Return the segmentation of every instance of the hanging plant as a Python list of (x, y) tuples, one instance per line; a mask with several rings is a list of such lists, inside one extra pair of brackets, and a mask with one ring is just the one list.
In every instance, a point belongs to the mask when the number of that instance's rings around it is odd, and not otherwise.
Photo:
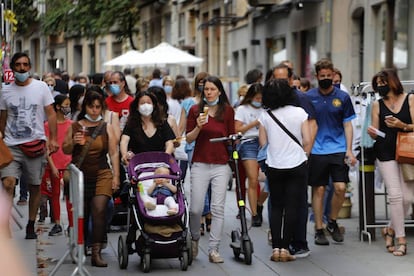
[(8, 9), (4, 11), (4, 19), (11, 24), (12, 28), (11, 27), (12, 32), (16, 33), (17, 31), (17, 27), (18, 21), (17, 21), (15, 13), (11, 10)]

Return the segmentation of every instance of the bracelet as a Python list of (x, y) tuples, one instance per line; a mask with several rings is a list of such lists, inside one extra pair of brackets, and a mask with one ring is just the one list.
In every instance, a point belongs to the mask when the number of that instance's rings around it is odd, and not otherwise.
[(405, 124), (404, 128), (403, 129), (404, 131), (408, 131), (408, 128), (409, 124)]

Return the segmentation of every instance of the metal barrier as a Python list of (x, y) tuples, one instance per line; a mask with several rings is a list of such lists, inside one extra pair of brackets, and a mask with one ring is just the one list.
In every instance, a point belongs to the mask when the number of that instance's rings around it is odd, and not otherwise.
[[(11, 216), (13, 220), (19, 228), (21, 230), (23, 230), (23, 226), (20, 222), (18, 218), (12, 213), (11, 212)], [(12, 204), (13, 208), (20, 218), (23, 218), (24, 217), (20, 210), (17, 207), (15, 203)]]
[[(364, 145), (362, 138), (360, 144), (361, 152), (359, 197), (360, 215), (359, 219), (360, 231), (360, 240), (363, 241), (365, 236), (369, 243), (371, 243), (372, 237), (375, 241), (375, 228), (380, 228), (388, 226), (388, 211), (387, 192), (379, 193), (375, 192), (374, 187), (375, 163), (375, 159), (370, 152), (370, 148)], [(371, 82), (363, 82), (354, 87), (352, 95), (354, 102), (361, 103), (365, 101), (366, 106), (377, 99), (376, 95), (371, 86)], [(375, 196), (384, 196), (386, 219), (377, 219), (375, 216)], [(405, 91), (409, 93), (414, 93), (414, 81), (401, 81)], [(405, 219), (405, 227), (414, 227), (414, 220)], [(361, 119), (365, 120), (371, 114), (365, 114), (365, 112), (361, 112)]]
[(84, 254), (84, 235), (83, 231), (84, 221), (84, 201), (83, 197), (84, 193), (84, 180), (83, 173), (73, 164), (69, 164), (70, 176), (70, 185), (69, 190), (70, 198), (72, 205), (73, 220), (74, 224), (73, 227), (70, 227), (69, 240), (69, 247), (63, 256), (58, 262), (54, 268), (49, 275), (55, 275), (59, 268), (65, 260), (69, 254), (70, 254), (73, 261), (77, 263), (77, 267), (76, 267), (71, 275), (91, 275), (87, 270), (84, 264), (86, 258)]

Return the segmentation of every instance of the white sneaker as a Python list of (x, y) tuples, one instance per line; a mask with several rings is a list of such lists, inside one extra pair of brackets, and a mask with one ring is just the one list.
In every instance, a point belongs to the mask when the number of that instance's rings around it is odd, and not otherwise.
[(212, 250), (209, 254), (209, 261), (212, 263), (223, 263), (224, 261), (224, 260), (216, 250)]

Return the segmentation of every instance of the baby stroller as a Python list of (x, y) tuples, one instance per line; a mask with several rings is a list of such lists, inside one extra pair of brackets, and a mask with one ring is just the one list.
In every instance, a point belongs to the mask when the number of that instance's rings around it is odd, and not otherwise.
[[(146, 152), (135, 155), (130, 161), (128, 168), (128, 176), (130, 183), (128, 199), (127, 236), (120, 235), (118, 241), (118, 261), (120, 269), (126, 269), (128, 262), (128, 256), (136, 252), (140, 257), (141, 261), (140, 266), (143, 272), (149, 272), (152, 258), (179, 258), (181, 270), (185, 271), (192, 262), (192, 254), (191, 239), (189, 229), (189, 209), (185, 198), (183, 184), (181, 177), (181, 171), (175, 159), (170, 155), (163, 152)], [(169, 215), (151, 211), (147, 211), (139, 193), (142, 192), (142, 188), (146, 183), (154, 181), (154, 179), (159, 177), (171, 179), (172, 183), (177, 186), (177, 191), (175, 195), (178, 206), (178, 212), (174, 215)], [(159, 167), (165, 167), (166, 165), (170, 170), (170, 174), (166, 175), (154, 175), (154, 171)], [(165, 206), (157, 205), (157, 208)]]

